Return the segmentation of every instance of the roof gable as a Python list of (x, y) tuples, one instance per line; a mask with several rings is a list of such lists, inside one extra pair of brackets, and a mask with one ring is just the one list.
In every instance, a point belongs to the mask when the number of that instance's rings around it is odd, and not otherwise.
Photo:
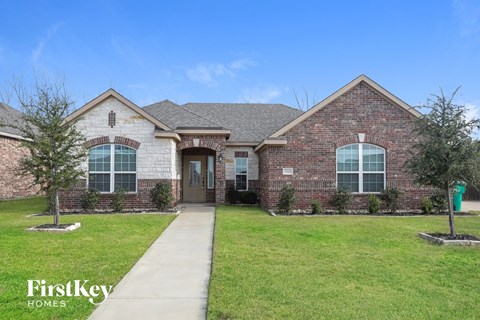
[(422, 114), (397, 97), (366, 76), (365, 75), (361, 75), (338, 90), (298, 117), (273, 133), (269, 138), (277, 138), (283, 135), (291, 129), (322, 109), (333, 101), (353, 88), (362, 82), (364, 83), (384, 97), (400, 108), (416, 117), (420, 117)]
[(67, 117), (64, 121), (70, 122), (75, 120), (90, 110), (94, 108), (107, 99), (111, 97), (116, 99), (132, 110), (145, 118), (151, 122), (156, 126), (164, 130), (171, 130), (168, 126), (153, 116), (148, 113), (126, 98), (114, 90), (110, 89), (105, 92), (89, 102), (82, 107), (78, 109)]

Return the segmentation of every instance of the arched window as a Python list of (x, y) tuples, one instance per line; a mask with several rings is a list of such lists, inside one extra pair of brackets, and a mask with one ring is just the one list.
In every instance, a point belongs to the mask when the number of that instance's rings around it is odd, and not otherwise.
[(89, 150), (88, 166), (89, 172), (88, 187), (96, 190), (100, 192), (113, 192), (116, 190), (122, 189), (128, 192), (136, 192), (137, 188), (136, 169), (136, 150), (127, 146), (121, 145), (107, 144), (94, 147)]
[(337, 187), (348, 187), (352, 192), (365, 193), (380, 192), (384, 190), (386, 181), (385, 170), (385, 151), (384, 149), (374, 145), (359, 143), (361, 144), (351, 144), (338, 148), (336, 152), (337, 178)]

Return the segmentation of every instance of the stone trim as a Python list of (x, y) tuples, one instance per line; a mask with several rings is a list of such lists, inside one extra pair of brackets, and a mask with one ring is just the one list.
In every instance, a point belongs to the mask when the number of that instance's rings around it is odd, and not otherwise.
[(195, 146), (193, 140), (185, 140), (181, 142), (177, 145), (177, 150), (180, 151), (184, 149), (193, 148), (195, 147), (204, 148), (210, 149), (215, 151), (219, 151), (221, 150), (221, 146), (217, 143), (211, 140), (206, 140), (200, 139), (199, 142), (198, 146)]
[(85, 142), (86, 146), (89, 149), (96, 146), (106, 144), (110, 144), (110, 141), (108, 136), (104, 136), (100, 137), (94, 138)]
[(125, 137), (115, 136), (114, 141), (115, 144), (120, 144), (125, 145), (132, 148), (137, 149), (140, 147), (141, 143), (135, 140), (131, 139)]
[(360, 142), (358, 134), (357, 134), (349, 136), (343, 137), (335, 141), (334, 140), (334, 145), (335, 149), (346, 145), (358, 143), (364, 143), (376, 145), (381, 147), (385, 149), (389, 148), (391, 144), (390, 141), (388, 141), (377, 136), (365, 134), (363, 142)]

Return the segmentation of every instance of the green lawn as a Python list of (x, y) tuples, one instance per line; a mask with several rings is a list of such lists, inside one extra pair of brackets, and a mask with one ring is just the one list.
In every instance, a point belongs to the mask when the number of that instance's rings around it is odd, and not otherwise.
[[(357, 216), (285, 217), (272, 217), (255, 208), (219, 207), (217, 211), (215, 236), (213, 269), (209, 292), (208, 319), (215, 319), (480, 319), (480, 248), (464, 247), (444, 247), (432, 245), (417, 237), (417, 232), (424, 231), (448, 232), (448, 217), (379, 217)], [(480, 234), (480, 216), (467, 217), (456, 217), (458, 232)]]
[[(151, 244), (174, 219), (174, 215), (69, 215), (61, 217), (61, 223), (82, 222), (82, 227), (75, 231), (64, 234), (37, 232), (36, 233), (26, 232), (25, 228), (45, 223), (51, 223), (53, 217), (27, 217), (28, 214), (42, 212), (47, 204), (44, 198), (35, 198), (31, 199), (0, 202), (0, 319), (86, 319), (95, 307), (85, 297), (57, 298), (57, 300), (66, 300), (66, 307), (28, 307), (27, 284), (28, 279), (44, 279), (50, 284), (64, 283), (75, 280), (90, 280), (90, 283), (100, 285), (115, 285), (131, 268)], [(36, 296), (35, 300), (45, 299)]]

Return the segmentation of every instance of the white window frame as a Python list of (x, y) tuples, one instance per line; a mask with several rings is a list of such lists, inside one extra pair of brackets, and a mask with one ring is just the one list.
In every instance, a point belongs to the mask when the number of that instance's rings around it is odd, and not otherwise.
[[(235, 190), (240, 191), (248, 191), (249, 189), (248, 168), (248, 160), (250, 160), (246, 157), (236, 157), (235, 160), (235, 166), (234, 170), (235, 178)], [(242, 159), (246, 160), (246, 173), (237, 174), (237, 159)], [(246, 177), (246, 189), (242, 189), (242, 190), (237, 189), (237, 175), (245, 175)]]
[[(355, 144), (350, 144), (342, 146), (336, 149), (335, 165), (336, 171), (336, 188), (338, 188), (338, 174), (357, 174), (359, 178), (359, 185), (358, 192), (351, 192), (357, 194), (379, 194), (382, 192), (363, 192), (363, 174), (383, 174), (383, 185), (385, 190), (386, 184), (386, 166), (387, 168), (386, 159), (386, 149), (377, 145), (366, 143), (353, 143)], [(338, 171), (338, 150), (351, 145), (358, 145), (359, 167), (359, 171)], [(383, 171), (363, 171), (363, 145), (370, 145), (383, 150), (383, 161), (384, 165), (383, 167)]]
[[(110, 174), (110, 191), (100, 191), (99, 194), (109, 194), (115, 192), (115, 173), (122, 174), (135, 174), (135, 191), (128, 191), (127, 194), (136, 194), (138, 190), (138, 157), (136, 157), (136, 171), (115, 171), (115, 146), (121, 146), (126, 147), (130, 149), (135, 150), (136, 156), (138, 151), (138, 150), (128, 146), (121, 144), (105, 144), (103, 145), (98, 145), (91, 148), (92, 149), (98, 147), (107, 145), (110, 146), (110, 171), (92, 171), (88, 170), (87, 189), (89, 188), (90, 178), (89, 180), (90, 174)], [(89, 158), (87, 161), (87, 165), (89, 168)]]

